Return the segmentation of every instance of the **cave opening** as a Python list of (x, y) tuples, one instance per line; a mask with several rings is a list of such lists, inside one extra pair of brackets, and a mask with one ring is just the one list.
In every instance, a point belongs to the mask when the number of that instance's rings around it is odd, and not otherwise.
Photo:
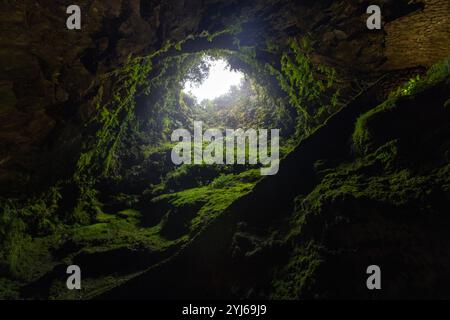
[(244, 78), (244, 74), (240, 71), (232, 70), (230, 66), (226, 60), (222, 58), (215, 58), (211, 56), (204, 55), (200, 63), (195, 69), (205, 73), (205, 74), (199, 76), (203, 78), (197, 80), (193, 74), (193, 70), (191, 70), (188, 78), (184, 80), (184, 87), (183, 89), (184, 93), (196, 98), (198, 102), (202, 102), (204, 100), (211, 100), (220, 96), (228, 93), (232, 86), (237, 87), (241, 86), (241, 82)]
[[(176, 165), (170, 160), (174, 144), (171, 140), (172, 131), (181, 128), (191, 128), (195, 120), (203, 121), (205, 128), (280, 129), (280, 157), (287, 156), (299, 140), (296, 136), (296, 124), (301, 113), (293, 103), (294, 91), (288, 93), (286, 85), (296, 82), (291, 75), (280, 71), (280, 64), (292, 68), (296, 67), (295, 55), (299, 56), (301, 52), (287, 51), (283, 61), (272, 43), (259, 53), (256, 48), (243, 46), (236, 37), (219, 33), (218, 37), (204, 36), (197, 39), (186, 39), (179, 44), (169, 44), (151, 55), (129, 56), (122, 66), (93, 84), (89, 93), (92, 100), (86, 107), (86, 114), (91, 113), (91, 119), (84, 124), (85, 128), (76, 145), (81, 155), (74, 165), (75, 171), (73, 179), (59, 180), (38, 204), (26, 209), (32, 212), (45, 208), (44, 212), (54, 212), (55, 220), (44, 218), (29, 231), (50, 241), (55, 241), (54, 234), (62, 237), (61, 243), (55, 243), (55, 257), (70, 257), (73, 261), (89, 268), (88, 277), (107, 283), (110, 276), (119, 277), (135, 273), (149, 265), (158, 263), (182, 248), (239, 199), (249, 194), (263, 178), (259, 164)], [(29, 243), (14, 243), (10, 245), (24, 246), (24, 251), (35, 249)], [(102, 265), (105, 260), (113, 269), (100, 269), (94, 265)], [(11, 265), (10, 273), (20, 275), (21, 269)], [(30, 291), (23, 294), (33, 296), (33, 287), (42, 285), (31, 283)], [(230, 71), (228, 85), (220, 76)], [(218, 86), (216, 90), (200, 85), (209, 83)], [(64, 231), (54, 230), (61, 224), (69, 226)], [(195, 88), (203, 90), (203, 95), (195, 95)], [(118, 257), (127, 257), (126, 261), (117, 264)], [(309, 66), (310, 60), (301, 61)], [(284, 89), (280, 79), (285, 79)]]
[[(125, 212), (132, 210), (138, 211), (140, 225), (151, 229), (154, 235), (177, 246), (196, 233), (228, 205), (251, 190), (262, 178), (261, 163), (246, 161), (238, 164), (238, 148), (235, 154), (237, 161), (233, 164), (175, 164), (171, 158), (176, 143), (171, 138), (174, 131), (181, 128), (194, 131), (194, 122), (203, 122), (203, 130), (216, 129), (270, 130), (275, 128), (280, 130), (279, 148), (277, 157), (286, 155), (295, 146), (293, 111), (287, 100), (280, 93), (278, 86), (271, 82), (272, 76), (268, 72), (259, 70), (257, 62), (253, 65), (244, 59), (241, 52), (215, 48), (194, 52), (184, 51), (182, 47), (178, 52), (158, 60), (152, 71), (147, 84), (136, 93), (134, 128), (127, 130), (118, 149), (115, 165), (108, 175), (100, 179), (98, 196), (104, 213)], [(244, 159), (249, 159), (253, 150), (248, 136), (243, 149)], [(275, 154), (272, 150), (264, 156), (269, 159)], [(228, 151), (224, 146), (224, 158)], [(272, 138), (267, 143), (272, 146)]]
[[(5, 2), (5, 29), (18, 31), (7, 37), (1, 50), (0, 177), (0, 298), (40, 299), (139, 298), (243, 298), (266, 299), (413, 297), (448, 296), (446, 269), (450, 269), (448, 232), (449, 142), (449, 95), (450, 55), (447, 2), (439, 0), (417, 1), (383, 0), (383, 30), (367, 30), (366, 1), (194, 1), (85, 1), (82, 32), (61, 30), (63, 11), (36, 3)], [(178, 141), (171, 137), (180, 128), (195, 133), (195, 123), (202, 122), (203, 138), (208, 129), (242, 129), (252, 134), (251, 130), (279, 130), (279, 169), (274, 175), (262, 176), (260, 161), (237, 161), (239, 153), (249, 160), (252, 148), (213, 149), (212, 155), (223, 154), (222, 161), (207, 163), (203, 154), (213, 141), (201, 140), (203, 156), (197, 163), (174, 163), (172, 156)], [(383, 264), (383, 292), (365, 290), (367, 265)], [(83, 291), (70, 291), (65, 287), (67, 264), (81, 266)], [(235, 151), (228, 164), (226, 150)], [(195, 160), (196, 148), (189, 150)]]

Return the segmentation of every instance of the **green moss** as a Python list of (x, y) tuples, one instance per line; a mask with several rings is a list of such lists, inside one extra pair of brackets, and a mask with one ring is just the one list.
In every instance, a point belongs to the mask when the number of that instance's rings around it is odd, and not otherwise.
[(201, 187), (189, 189), (175, 193), (162, 195), (154, 199), (153, 202), (167, 201), (171, 206), (175, 207), (180, 214), (189, 208), (197, 208), (195, 214), (189, 223), (189, 229), (191, 233), (195, 233), (202, 227), (208, 224), (208, 222), (222, 212), (239, 198), (251, 191), (257, 181), (261, 179), (258, 168), (253, 170), (249, 170), (239, 174), (234, 174), (222, 175), (217, 178), (209, 185)]
[(0, 300), (15, 300), (19, 299), (19, 293), (20, 287), (18, 283), (14, 281), (8, 279), (2, 278), (0, 278)]
[(397, 108), (397, 102), (399, 98), (418, 94), (427, 88), (433, 86), (442, 81), (448, 81), (450, 78), (450, 57), (438, 63), (429, 69), (426, 76), (422, 78), (419, 76), (414, 77), (392, 92), (389, 97), (385, 102), (363, 114), (357, 119), (352, 137), (353, 141), (354, 149), (361, 154), (367, 154), (372, 148), (372, 141), (371, 124), (379, 118), (384, 116)]
[(450, 188), (450, 164), (444, 162), (428, 167), (425, 163), (421, 163), (421, 170), (417, 171), (402, 165), (399, 161), (398, 141), (394, 140), (382, 146), (370, 154), (321, 172), (323, 176), (319, 184), (307, 195), (302, 195), (297, 197), (290, 231), (287, 236), (285, 243), (290, 247), (292, 252), (287, 263), (276, 272), (273, 283), (274, 292), (273, 297), (277, 299), (317, 298), (316, 294), (326, 294), (327, 284), (317, 281), (331, 276), (327, 259), (338, 253), (330, 249), (335, 245), (329, 239), (337, 229), (331, 229), (337, 225), (356, 224), (368, 214), (381, 209), (381, 215), (390, 215), (393, 220), (404, 214), (416, 215), (422, 213), (428, 216), (447, 214), (441, 204), (447, 202)]
[(95, 134), (95, 142), (94, 146), (89, 140), (84, 147), (85, 151), (80, 156), (77, 166), (76, 178), (81, 179), (86, 175), (98, 173), (106, 175), (115, 164), (115, 152), (125, 132), (134, 116), (135, 98), (137, 91), (148, 84), (148, 75), (152, 69), (152, 58), (161, 52), (159, 52), (144, 58), (132, 58), (130, 55), (126, 64), (120, 69), (108, 75), (108, 80), (112, 80), (113, 86), (112, 90), (113, 94), (111, 99), (105, 101), (103, 85), (99, 86), (97, 96), (93, 99), (92, 103), (98, 111), (97, 116), (90, 122), (96, 124), (99, 128)]
[[(107, 253), (116, 250), (133, 250), (137, 248), (151, 252), (163, 252), (187, 241), (187, 237), (182, 237), (176, 241), (170, 241), (160, 235), (161, 225), (150, 228), (141, 227), (141, 212), (131, 209), (125, 209), (116, 214), (108, 214), (101, 212), (96, 217), (97, 223), (84, 226), (76, 225), (71, 227), (62, 225), (51, 234), (46, 236), (30, 236), (26, 231), (27, 225), (20, 219), (5, 215), (3, 210), (1, 233), (2, 239), (2, 247), (0, 251), (0, 283), (5, 283), (4, 287), (0, 292), (0, 297), (18, 297), (19, 284), (28, 283), (36, 280), (46, 274), (51, 273), (53, 268), (58, 264), (70, 264), (73, 258), (80, 253), (94, 255), (98, 253)], [(93, 279), (86, 279), (89, 284), (83, 294), (90, 295), (97, 290), (101, 290), (107, 281), (108, 273), (104, 276)], [(58, 281), (55, 277), (53, 285), (55, 291), (50, 296), (56, 298), (67, 297), (67, 290), (61, 290), (66, 286), (59, 287)], [(130, 274), (122, 276), (113, 276), (125, 279)], [(9, 214), (18, 212), (9, 210)]]
[(357, 119), (352, 137), (354, 149), (360, 154), (364, 154), (368, 152), (371, 148), (371, 142), (372, 138), (370, 130), (370, 125), (372, 121), (386, 113), (396, 107), (395, 100), (394, 98), (390, 98), (384, 102), (384, 103), (369, 111), (363, 114)]
[(167, 142), (155, 146), (153, 145), (145, 145), (141, 146), (143, 155), (146, 159), (156, 154), (163, 155), (172, 150), (175, 145), (175, 143)]
[(250, 183), (242, 183), (234, 186), (223, 189), (217, 189), (217, 192), (212, 193), (208, 200), (205, 204), (199, 211), (195, 218), (191, 222), (191, 231), (195, 231), (199, 228), (204, 226), (212, 219), (222, 212), (228, 207), (235, 201), (252, 190), (254, 184)]
[(299, 40), (295, 39), (291, 39), (288, 52), (284, 52), (281, 57), (281, 72), (272, 69), (272, 72), (276, 75), (282, 89), (286, 92), (289, 97), (291, 104), (296, 107), (299, 117), (297, 123), (297, 135), (310, 134), (312, 129), (323, 121), (331, 114), (337, 111), (340, 93), (335, 87), (337, 75), (334, 69), (323, 64), (314, 64), (311, 59), (312, 48), (311, 41), (306, 37)]
[(277, 272), (273, 285), (274, 292), (272, 295), (272, 299), (295, 300), (306, 295), (314, 284), (317, 270), (323, 262), (323, 258), (321, 252), (321, 247), (313, 241), (311, 241), (295, 248), (287, 265)]
[[(58, 228), (59, 224), (57, 213), (59, 200), (62, 198), (58, 188), (51, 188), (43, 196), (25, 201), (11, 199), (7, 200), (0, 199), (0, 275), (6, 275), (20, 279), (29, 279), (34, 273), (30, 270), (37, 269), (33, 267), (39, 257), (47, 253), (46, 242), (36, 239), (37, 235), (43, 239), (51, 239), (51, 236), (44, 237), (51, 234)], [(40, 263), (35, 266), (39, 267)]]
[(248, 170), (243, 172), (239, 174), (222, 174), (212, 181), (210, 185), (211, 188), (219, 189), (222, 188), (235, 186), (237, 182), (256, 182), (261, 179), (260, 170), (258, 169)]
[(405, 167), (401, 168), (397, 162), (398, 153), (396, 141), (391, 141), (370, 154), (351, 163), (343, 164), (326, 174), (320, 183), (306, 198), (302, 199), (300, 211), (304, 214), (320, 214), (327, 211), (331, 204), (350, 199), (381, 202), (394, 207), (399, 207), (414, 203), (422, 203), (433, 202), (432, 195), (439, 190), (448, 188), (450, 177), (448, 173), (450, 169), (450, 164), (436, 166), (427, 172), (421, 174)]
[(430, 68), (427, 73), (427, 80), (428, 84), (434, 84), (441, 81), (450, 81), (450, 57), (448, 57), (437, 63)]
[(0, 275), (22, 282), (31, 281), (36, 279), (45, 273), (50, 271), (55, 264), (51, 255), (51, 251), (57, 244), (60, 238), (56, 235), (52, 235), (38, 238), (33, 238), (17, 230), (12, 230), (9, 237), (4, 243), (0, 255)]
[(72, 208), (67, 208), (69, 211), (66, 218), (66, 222), (71, 223), (77, 223), (85, 225), (91, 223), (98, 214), (102, 212), (101, 203), (97, 200), (97, 196), (98, 192), (94, 187), (93, 181), (89, 179), (82, 179), (80, 180), (76, 180), (76, 182), (72, 182), (79, 193), (78, 193), (75, 206)]
[(132, 209), (127, 209), (125, 210), (119, 211), (117, 214), (117, 216), (130, 220), (139, 220), (140, 217), (141, 219), (141, 214), (139, 211)]
[(165, 249), (175, 244), (173, 241), (168, 241), (159, 235), (160, 230), (160, 226), (156, 226), (152, 228), (146, 228), (140, 227), (140, 222), (141, 214), (138, 210), (128, 209), (122, 211), (115, 215), (101, 214), (97, 218), (100, 223), (75, 228), (69, 231), (70, 240), (82, 247), (88, 248), (91, 250), (96, 250), (96, 248), (109, 249), (115, 248), (123, 246), (128, 247), (139, 245), (159, 250)]

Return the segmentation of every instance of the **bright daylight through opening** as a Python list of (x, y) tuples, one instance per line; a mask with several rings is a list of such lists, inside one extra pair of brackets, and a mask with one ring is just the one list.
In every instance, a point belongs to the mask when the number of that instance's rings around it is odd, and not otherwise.
[(205, 58), (210, 65), (208, 76), (204, 80), (201, 84), (195, 83), (191, 81), (186, 81), (184, 85), (184, 92), (191, 92), (193, 96), (195, 96), (199, 102), (206, 99), (213, 99), (227, 93), (232, 85), (239, 85), (244, 76), (242, 72), (231, 70), (227, 61), (223, 59), (212, 59), (207, 57)]

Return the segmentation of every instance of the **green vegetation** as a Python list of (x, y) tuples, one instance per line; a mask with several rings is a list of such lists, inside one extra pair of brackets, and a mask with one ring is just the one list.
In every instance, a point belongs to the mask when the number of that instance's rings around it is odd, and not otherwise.
[(161, 250), (166, 249), (175, 243), (160, 237), (159, 232), (160, 227), (156, 226), (152, 228), (140, 228), (141, 218), (141, 213), (133, 209), (126, 209), (114, 214), (102, 214), (97, 217), (98, 222), (87, 226), (82, 226), (71, 229), (68, 234), (71, 240), (80, 247), (86, 248), (89, 252), (103, 250), (109, 250), (123, 246), (131, 248), (140, 246), (155, 250)]
[[(17, 291), (23, 283), (34, 281), (45, 274), (52, 272), (53, 268), (62, 262), (69, 264), (83, 257), (87, 257), (83, 264), (87, 269), (92, 268), (96, 269), (104, 263), (101, 259), (109, 258), (111, 263), (118, 268), (108, 269), (101, 273), (101, 277), (86, 277), (87, 283), (94, 281), (97, 285), (91, 288), (87, 286), (83, 288), (82, 296), (90, 296), (94, 290), (99, 290), (105, 283), (114, 284), (113, 280), (119, 281), (121, 277), (128, 276), (144, 268), (138, 256), (134, 257), (132, 253), (137, 249), (144, 256), (153, 256), (163, 258), (165, 253), (176, 248), (186, 240), (185, 238), (174, 241), (167, 240), (160, 235), (160, 225), (149, 228), (141, 227), (141, 212), (130, 209), (112, 214), (99, 213), (96, 219), (96, 223), (84, 226), (78, 225), (71, 227), (61, 227), (46, 235), (31, 237), (29, 231), (25, 233), (26, 224), (17, 219), (13, 226), (10, 221), (7, 234), (2, 229), (2, 241), (4, 245), (1, 251), (1, 266), (0, 281), (5, 283), (4, 291), (0, 293), (0, 297), (17, 296)], [(114, 252), (120, 252), (130, 255), (129, 265), (131, 269), (120, 270), (119, 256)], [(53, 292), (53, 298), (64, 298), (68, 293), (63, 284), (57, 291)]]
[[(287, 264), (278, 270), (273, 283), (274, 290), (273, 299), (297, 299), (301, 297), (319, 298), (310, 294), (319, 291), (326, 292), (327, 284), (319, 284), (317, 280), (335, 276), (325, 267), (330, 256), (342, 254), (331, 249), (337, 244), (326, 240), (335, 232), (344, 226), (367, 218), (369, 223), (376, 224), (381, 218), (373, 217), (374, 212), (396, 220), (400, 215), (406, 215), (413, 219), (417, 214), (436, 215), (447, 214), (440, 209), (441, 201), (449, 201), (441, 197), (441, 193), (450, 194), (450, 164), (442, 163), (434, 169), (420, 172), (399, 165), (399, 155), (396, 147), (397, 141), (392, 141), (370, 154), (351, 163), (345, 163), (335, 168), (323, 170), (323, 179), (308, 196), (299, 196), (296, 200), (296, 207), (290, 231), (285, 241), (288, 246), (294, 244)], [(380, 231), (374, 228), (373, 232), (365, 228), (360, 230), (355, 227), (358, 233), (353, 235), (347, 242), (357, 241), (361, 238), (377, 236)]]
[[(198, 104), (181, 91), (184, 79), (200, 82), (207, 75), (208, 67), (204, 62), (204, 53), (163, 56), (173, 45), (169, 44), (158, 52), (145, 58), (129, 58), (124, 67), (107, 75), (96, 86), (98, 93), (91, 103), (96, 114), (87, 125), (87, 133), (73, 178), (60, 182), (46, 194), (25, 202), (18, 200), (2, 200), (0, 216), (2, 223), (0, 231), (0, 281), (5, 284), (0, 297), (19, 296), (18, 290), (25, 284), (31, 284), (44, 276), (53, 277), (48, 289), (51, 298), (87, 298), (135, 275), (172, 254), (238, 198), (250, 192), (261, 176), (256, 166), (174, 166), (169, 159), (173, 144), (169, 140), (172, 129), (189, 126), (202, 110)], [(219, 100), (210, 103), (215, 106), (207, 112), (225, 112), (219, 117), (208, 117), (209, 124), (224, 127), (234, 124), (244, 124), (251, 119), (256, 127), (276, 125), (281, 111), (272, 109), (268, 95), (258, 83), (248, 80), (245, 88), (236, 88), (228, 101), (219, 108)], [(89, 270), (108, 261), (114, 266), (120, 265), (117, 258), (126, 255), (131, 266), (101, 271), (94, 275), (86, 275), (82, 292), (74, 294), (63, 290), (65, 282), (53, 273), (54, 268), (82, 260)], [(148, 218), (154, 219), (160, 214), (162, 209), (162, 218), (150, 227), (146, 223)], [(222, 58), (224, 52), (212, 50), (207, 54)], [(113, 192), (102, 188), (106, 183), (115, 188)], [(184, 228), (177, 230), (178, 221), (185, 222)], [(152, 204), (164, 203), (160, 208), (153, 208)], [(286, 153), (291, 146), (284, 146)], [(258, 102), (266, 102), (260, 108)], [(136, 187), (139, 179), (144, 181)], [(175, 45), (179, 50), (182, 44)]]
[[(450, 175), (448, 129), (448, 114), (437, 101), (430, 99), (426, 89), (439, 86), (450, 79), (449, 58), (430, 69), (425, 78), (414, 78), (392, 94), (387, 101), (364, 114), (358, 119), (353, 137), (358, 152), (353, 160), (342, 162), (337, 165), (327, 165), (325, 161), (317, 161), (315, 167), (320, 181), (310, 193), (296, 197), (294, 213), (290, 222), (290, 227), (283, 240), (290, 253), (287, 263), (278, 267), (272, 283), (274, 292), (272, 297), (279, 299), (324, 298), (356, 289), (351, 287), (355, 276), (350, 270), (340, 270), (337, 261), (356, 264), (366, 257), (371, 261), (375, 248), (366, 253), (368, 243), (375, 244), (382, 240), (386, 243), (401, 241), (402, 237), (408, 240), (401, 246), (409, 246), (411, 233), (425, 230), (424, 224), (415, 225), (417, 219), (431, 223), (438, 217), (447, 217), (446, 204), (449, 200), (450, 188)], [(430, 101), (425, 110), (436, 112), (438, 118), (447, 119), (441, 123), (434, 121), (428, 123), (424, 113), (409, 107), (398, 108), (398, 102), (405, 96), (411, 101)], [(399, 129), (387, 130), (392, 124), (384, 125), (383, 130), (373, 131), (373, 120), (384, 113), (386, 119), (405, 119)], [(420, 132), (413, 136), (397, 135), (398, 131), (403, 132), (409, 123), (424, 122)], [(347, 288), (335, 288), (332, 279), (336, 276), (333, 272), (339, 273), (339, 277), (345, 277)], [(400, 218), (403, 225), (394, 232), (391, 227)], [(441, 232), (435, 225), (433, 231), (446, 233), (446, 226)], [(348, 262), (357, 251), (356, 261)], [(428, 252), (420, 252), (424, 260)], [(416, 264), (415, 255), (409, 262)], [(442, 138), (442, 132), (447, 132), (446, 138)], [(386, 141), (381, 144), (372, 141)], [(383, 139), (378, 138), (380, 134), (384, 135)], [(393, 111), (398, 112), (394, 118)], [(418, 129), (413, 125), (413, 131)]]
[[(178, 128), (189, 128), (194, 120), (203, 120), (207, 128), (281, 128), (281, 157), (287, 155), (301, 139), (309, 135), (342, 105), (337, 72), (314, 54), (312, 42), (306, 38), (290, 39), (285, 48), (268, 39), (264, 49), (244, 45), (237, 36), (242, 26), (238, 24), (212, 34), (206, 31), (176, 43), (168, 41), (160, 49), (145, 57), (129, 56), (124, 65), (92, 83), (84, 96), (93, 98), (83, 106), (91, 113), (82, 133), (71, 173), (41, 194), (37, 192), (29, 199), (0, 199), (0, 298), (33, 298), (36, 293), (26, 291), (37, 284), (51, 298), (89, 298), (135, 276), (173, 256), (237, 200), (250, 193), (262, 178), (257, 165), (188, 165), (176, 166), (169, 160), (173, 144), (170, 140), (171, 131)], [(320, 180), (311, 193), (296, 198), (295, 211), (282, 236), (283, 245), (289, 249), (288, 263), (275, 267), (274, 298), (297, 298), (309, 292), (327, 258), (328, 245), (324, 239), (325, 229), (349, 218), (346, 210), (353, 204), (362, 205), (368, 201), (379, 202), (388, 208), (404, 208), (412, 204), (427, 209), (429, 213), (440, 213), (432, 202), (450, 191), (449, 145), (437, 145), (436, 150), (438, 161), (432, 164), (426, 156), (417, 161), (415, 154), (423, 150), (411, 148), (401, 138), (387, 132), (381, 140), (374, 124), (395, 112), (408, 112), (398, 106), (402, 99), (418, 95), (427, 88), (448, 79), (450, 74), (450, 58), (431, 68), (425, 78), (415, 77), (392, 94), (386, 102), (359, 117), (353, 135), (353, 145), (357, 153), (354, 159), (327, 168), (327, 161), (315, 166)], [(201, 102), (182, 90), (185, 81), (201, 83), (210, 70), (206, 57), (227, 59), (232, 69), (244, 72), (247, 79), (221, 97)], [(236, 51), (211, 49), (195, 53), (187, 53), (182, 50), (187, 42), (202, 38), (211, 42), (226, 34), (234, 35)], [(68, 264), (81, 262), (88, 272), (83, 277), (83, 291), (68, 292), (59, 270)], [(19, 100), (11, 84), (0, 86), (1, 114), (11, 111)], [(423, 133), (420, 146), (432, 143), (432, 131)], [(259, 58), (259, 49), (269, 54), (267, 61)]]
[(243, 80), (239, 86), (231, 86), (229, 92), (212, 100), (205, 100), (195, 107), (196, 101), (192, 101), (193, 98), (185, 95), (184, 99), (191, 99), (190, 104), (195, 106), (194, 111), (197, 120), (201, 120), (210, 128), (240, 128), (244, 129), (253, 128), (281, 128), (280, 134), (287, 139), (290, 133), (292, 121), (287, 111), (279, 101), (270, 97), (265, 89), (254, 80), (249, 78)]
[(33, 236), (45, 236), (53, 233), (57, 227), (59, 218), (57, 210), (58, 208), (58, 201), (62, 198), (58, 188), (51, 188), (48, 193), (41, 198), (31, 200), (24, 204), (19, 201), (10, 200), (0, 200), (0, 243), (2, 243), (0, 250), (0, 275), (16, 277), (22, 277), (25, 273), (23, 268), (29, 267), (33, 258), (33, 253), (40, 248), (36, 248), (36, 241), (33, 241)]
[(299, 139), (300, 138), (310, 134), (317, 126), (321, 124), (332, 114), (338, 111), (339, 107), (340, 90), (336, 86), (337, 73), (334, 69), (322, 63), (312, 62), (312, 46), (311, 41), (305, 37), (300, 39), (291, 39), (289, 45), (289, 50), (281, 54), (281, 70), (279, 71), (269, 65), (265, 65), (277, 79), (281, 87), (287, 93), (290, 103), (297, 109), (296, 134)]
[(371, 127), (373, 122), (382, 117), (387, 117), (398, 109), (398, 101), (404, 97), (411, 96), (418, 94), (427, 88), (431, 87), (443, 81), (449, 81), (450, 77), (450, 57), (431, 67), (424, 78), (417, 76), (411, 79), (392, 93), (388, 99), (382, 104), (375, 108), (363, 114), (358, 118), (353, 135), (353, 143), (356, 151), (362, 154), (366, 153), (370, 150), (372, 150), (372, 138)]
[[(170, 215), (164, 219), (184, 219), (176, 216), (193, 209), (195, 211), (186, 222), (185, 229), (189, 231), (191, 234), (197, 232), (200, 228), (205, 226), (208, 222), (222, 212), (237, 199), (242, 196), (251, 191), (256, 182), (261, 179), (260, 173), (258, 169), (253, 169), (237, 174), (221, 175), (215, 179), (208, 185), (185, 190), (179, 192), (162, 195), (152, 200), (154, 202), (168, 202), (168, 214)], [(165, 220), (163, 224), (168, 222)]]
[(279, 300), (295, 300), (299, 298), (300, 294), (304, 295), (314, 284), (317, 270), (323, 262), (323, 258), (321, 254), (321, 247), (313, 241), (310, 241), (303, 245), (303, 244), (296, 247), (289, 262), (280, 270), (276, 276), (277, 280), (273, 282), (274, 292), (271, 298)]

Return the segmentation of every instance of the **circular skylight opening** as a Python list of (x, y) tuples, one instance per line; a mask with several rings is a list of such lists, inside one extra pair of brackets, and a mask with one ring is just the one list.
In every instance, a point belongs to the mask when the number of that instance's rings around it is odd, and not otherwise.
[(225, 94), (230, 90), (231, 86), (238, 86), (244, 77), (242, 72), (231, 70), (228, 62), (224, 59), (213, 59), (209, 57), (204, 57), (210, 65), (209, 72), (206, 78), (200, 84), (190, 81), (186, 81), (184, 85), (184, 91), (189, 92), (200, 102), (207, 99), (211, 100)]

